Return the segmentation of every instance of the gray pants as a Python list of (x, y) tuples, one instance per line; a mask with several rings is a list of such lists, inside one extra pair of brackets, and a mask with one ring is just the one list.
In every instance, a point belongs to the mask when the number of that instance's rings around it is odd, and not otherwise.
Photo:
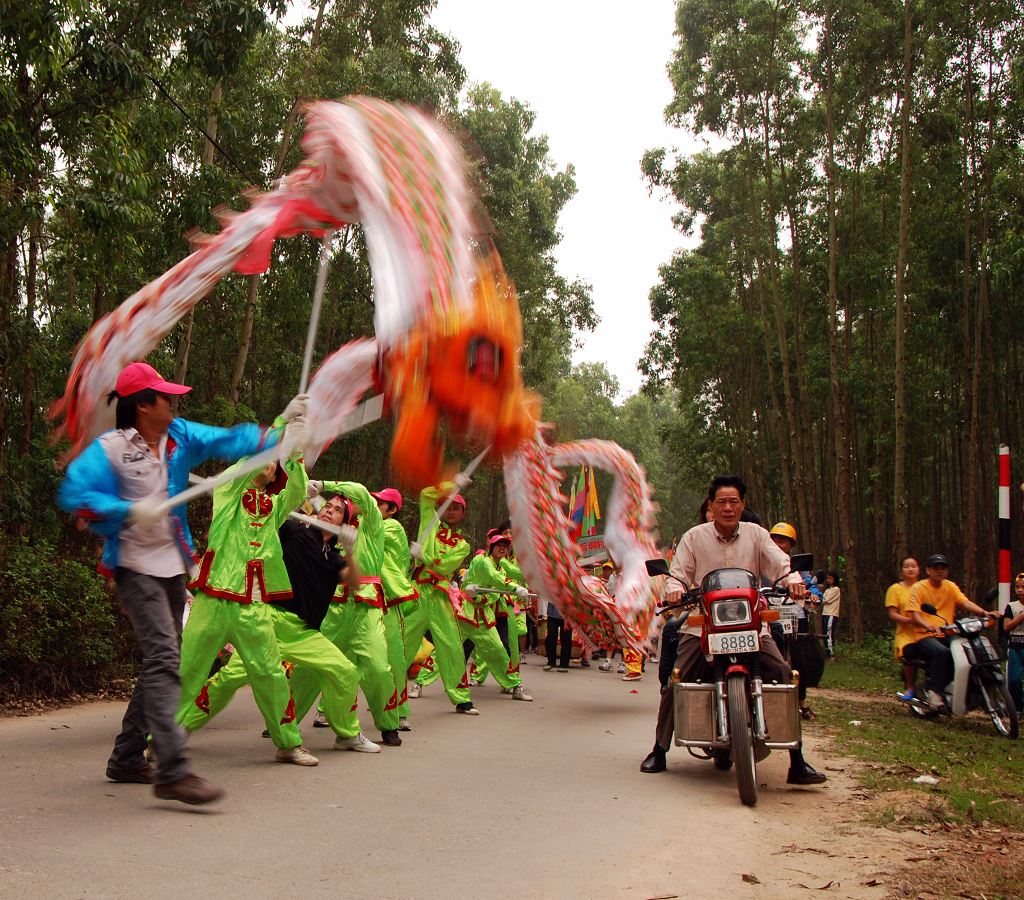
[(185, 575), (163, 578), (145, 575), (118, 566), (115, 575), (118, 599), (129, 617), (142, 655), (141, 673), (122, 721), (122, 729), (115, 742), (108, 766), (124, 771), (134, 771), (144, 767), (147, 736), (151, 733), (158, 764), (156, 782), (163, 784), (176, 782), (190, 773), (191, 767), (184, 753), (187, 733), (174, 722), (180, 698), (179, 668), (182, 621), (185, 599)]

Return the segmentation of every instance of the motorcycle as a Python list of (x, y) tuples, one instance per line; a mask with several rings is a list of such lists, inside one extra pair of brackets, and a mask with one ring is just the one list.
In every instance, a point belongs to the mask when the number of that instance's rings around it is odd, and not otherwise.
[[(948, 639), (953, 661), (953, 679), (942, 692), (945, 707), (936, 710), (923, 698), (914, 698), (907, 702), (911, 716), (922, 718), (932, 718), (942, 715), (963, 716), (973, 710), (983, 711), (990, 717), (997, 733), (1011, 739), (1017, 739), (1019, 730), (1018, 715), (1001, 668), (1002, 657), (983, 630), (990, 624), (988, 617), (972, 616), (958, 619), (951, 623), (940, 617), (932, 604), (924, 603), (921, 607), (921, 611), (942, 619), (945, 624), (939, 627), (942, 635)], [(904, 660), (924, 672), (927, 668), (924, 660), (912, 655)]]
[[(711, 658), (713, 682), (679, 682), (679, 672), (674, 670), (675, 745), (686, 747), (694, 757), (697, 749), (723, 769), (729, 753), (734, 764), (739, 798), (744, 805), (754, 806), (759, 798), (756, 765), (774, 749), (797, 749), (801, 744), (801, 727), (797, 684), (762, 683), (759, 658), (762, 624), (779, 620), (779, 611), (770, 608), (770, 603), (789, 594), (779, 580), (769, 588), (761, 588), (752, 572), (739, 568), (723, 568), (707, 573), (699, 588), (687, 589), (680, 600), (661, 609), (693, 607), (685, 624), (702, 626), (701, 642), (705, 655)], [(671, 576), (664, 559), (646, 561), (648, 574)], [(801, 554), (792, 557), (793, 572), (812, 568), (813, 555)]]

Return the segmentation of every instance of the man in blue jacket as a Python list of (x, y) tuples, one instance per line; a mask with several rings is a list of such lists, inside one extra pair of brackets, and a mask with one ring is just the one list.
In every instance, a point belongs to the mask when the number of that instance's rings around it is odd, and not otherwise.
[[(161, 513), (160, 504), (187, 487), (189, 470), (212, 458), (233, 462), (276, 442), (280, 434), (249, 423), (226, 430), (175, 418), (172, 398), (190, 392), (190, 387), (165, 381), (151, 365), (136, 361), (121, 371), (110, 399), (116, 398), (116, 427), (95, 439), (69, 466), (57, 496), (60, 507), (86, 521), (104, 540), (102, 569), (114, 577), (118, 599), (131, 622), (142, 654), (141, 672), (107, 766), (106, 776), (114, 782), (154, 783), (155, 796), (197, 805), (217, 800), (224, 792), (193, 773), (185, 752), (185, 732), (174, 722), (180, 694), (179, 659), (186, 579), (197, 560), (183, 504)], [(309, 399), (303, 395), (291, 400), (282, 418), (289, 422), (303, 415)], [(147, 734), (151, 734), (158, 763), (156, 773), (145, 761)]]

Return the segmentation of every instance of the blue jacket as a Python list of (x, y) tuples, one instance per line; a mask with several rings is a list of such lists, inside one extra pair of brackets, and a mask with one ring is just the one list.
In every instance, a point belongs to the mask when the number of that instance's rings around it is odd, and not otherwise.
[[(116, 474), (98, 437), (69, 466), (58, 491), (57, 502), (62, 509), (87, 521), (91, 529), (105, 539), (101, 570), (111, 572), (117, 567), (119, 536), (132, 502), (121, 498)], [(212, 458), (232, 462), (276, 443), (282, 434), (280, 429), (265, 430), (256, 424), (241, 424), (229, 429), (209, 426), (177, 418), (169, 424), (166, 450), (169, 494), (173, 496), (187, 488), (190, 470)], [(188, 569), (198, 559), (187, 521), (185, 503), (171, 509), (171, 516), (181, 553)]]

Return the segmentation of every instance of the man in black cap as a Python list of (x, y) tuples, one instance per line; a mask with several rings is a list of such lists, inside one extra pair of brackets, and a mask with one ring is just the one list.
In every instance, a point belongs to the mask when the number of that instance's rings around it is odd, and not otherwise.
[[(959, 609), (983, 616), (989, 615), (986, 611), (968, 599), (957, 585), (948, 579), (949, 563), (944, 554), (933, 554), (926, 559), (926, 579), (918, 582), (911, 589), (908, 610), (915, 623), (934, 634), (905, 647), (904, 656), (916, 657), (925, 662), (927, 673), (928, 703), (937, 709), (943, 705), (943, 693), (953, 676), (953, 662), (947, 639), (941, 637), (940, 626), (954, 620)], [(930, 604), (935, 607), (936, 615), (923, 612), (921, 607), (926, 604)]]

